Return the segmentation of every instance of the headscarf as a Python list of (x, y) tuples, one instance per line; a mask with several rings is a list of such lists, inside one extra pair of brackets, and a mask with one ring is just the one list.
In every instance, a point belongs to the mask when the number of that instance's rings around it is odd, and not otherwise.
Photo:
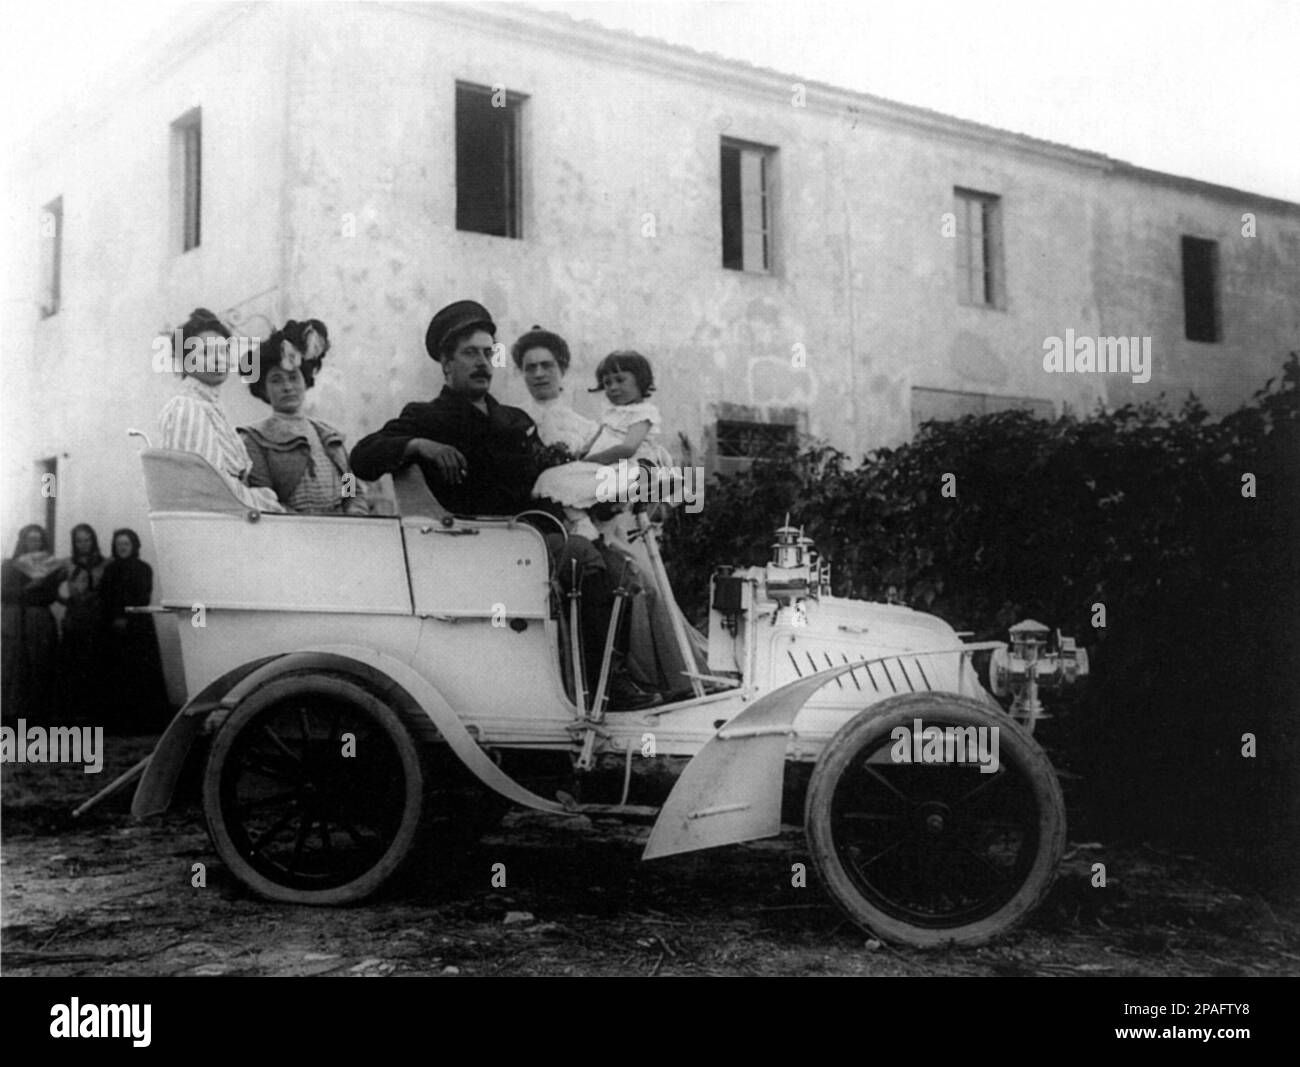
[[(71, 557), (74, 568), (91, 570), (104, 562), (104, 558), (99, 547), (96, 533), (90, 525), (85, 523), (74, 526), (71, 535), (72, 550)], [(88, 554), (84, 558), (78, 555), (76, 549), (76, 539), (79, 531), (85, 531), (89, 533), (91, 541), (91, 547)]]
[[(31, 580), (39, 581), (64, 568), (68, 561), (56, 559), (49, 548), (50, 541), (45, 529), (38, 524), (29, 524), (19, 532), (17, 545), (11, 561), (13, 566)], [(34, 530), (42, 535), (42, 548), (35, 551), (24, 551), (24, 544), (27, 534)]]
[(40, 533), (42, 540), (42, 549), (37, 551), (49, 551), (49, 539), (44, 527), (38, 524), (29, 524), (21, 529), (18, 535), (17, 542), (12, 558), (16, 560), (21, 556), (28, 554), (24, 546), (28, 534), (33, 531)]
[(119, 537), (126, 536), (131, 544), (131, 555), (120, 559), (114, 552), (104, 571), (100, 589), (103, 617), (106, 623), (111, 624), (122, 618), (133, 631), (152, 631), (152, 622), (145, 617), (126, 614), (126, 607), (148, 604), (152, 589), (152, 568), (140, 558), (140, 539), (133, 529), (121, 528), (114, 531), (110, 544), (115, 546)]
[[(120, 562), (134, 561), (139, 559), (141, 543), (140, 539), (134, 530), (127, 528), (119, 528), (113, 532), (110, 542), (112, 549), (112, 560)], [(129, 539), (132, 549), (131, 554), (122, 561), (116, 554), (115, 546), (119, 536), (125, 536)]]

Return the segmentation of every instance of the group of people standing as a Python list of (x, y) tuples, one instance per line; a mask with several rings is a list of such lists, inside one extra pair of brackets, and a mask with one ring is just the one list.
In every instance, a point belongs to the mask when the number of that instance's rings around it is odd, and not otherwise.
[[(230, 369), (230, 358), (221, 359), (230, 331), (210, 312), (196, 308), (180, 332), (186, 343), (197, 337), (215, 357), (184, 375), (180, 390), (161, 413), (162, 447), (199, 453), (221, 472), (242, 502), (264, 511), (316, 514), (366, 514), (371, 510), (358, 478), (372, 481), (415, 463), (448, 511), (465, 516), (515, 515), (537, 509), (552, 513), (567, 529), (557, 574), (581, 573), (586, 606), (583, 637), (589, 669), (599, 669), (610, 602), (628, 565), (644, 576), (648, 570), (616, 512), (605, 508), (609, 486), (624, 484), (630, 470), (670, 465), (671, 459), (660, 443), (661, 416), (649, 398), (654, 390), (653, 369), (643, 354), (625, 350), (609, 353), (596, 368), (596, 388), (607, 400), (598, 423), (585, 418), (570, 408), (561, 385), (571, 357), (565, 340), (536, 326), (513, 345), (512, 356), (530, 390), (532, 413), (500, 403), (490, 395), (497, 330), (486, 307), (464, 299), (442, 309), (432, 318), (425, 336), (426, 351), (442, 368), (446, 384), (436, 399), (408, 404), (399, 416), (358, 443), (349, 456), (341, 435), (326, 423), (302, 415), (303, 400), (329, 348), (327, 327), (319, 319), (288, 323), (258, 346), (259, 374), (249, 388), (273, 408), (263, 424), (235, 429), (220, 406), (218, 392)], [(657, 602), (647, 581), (640, 609), (630, 612), (641, 655), (621, 655), (612, 686), (615, 703), (630, 708), (683, 685), (683, 672), (702, 670), (698, 641), (692, 642), (691, 662), (683, 662), (680, 640), (668, 649), (676, 604)], [(607, 477), (616, 464), (622, 480)]]
[[(2, 664), (4, 720), (11, 721), (21, 717), (32, 723), (95, 724), (123, 733), (154, 732), (165, 726), (168, 706), (156, 636), (150, 615), (128, 613), (128, 607), (149, 605), (152, 592), (152, 568), (140, 558), (140, 540), (132, 529), (114, 531), (108, 560), (102, 555), (96, 533), (90, 525), (78, 524), (72, 531), (70, 556), (56, 558), (44, 527), (32, 524), (21, 529), (13, 555), (0, 566), (0, 598), (3, 602)], [(54, 613), (55, 604), (63, 606), (61, 621)]]

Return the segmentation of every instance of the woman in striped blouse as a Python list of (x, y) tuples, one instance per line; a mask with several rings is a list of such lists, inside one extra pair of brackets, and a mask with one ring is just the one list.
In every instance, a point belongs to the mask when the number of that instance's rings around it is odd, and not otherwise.
[[(248, 507), (269, 512), (285, 511), (270, 488), (251, 488), (247, 483), (252, 464), (244, 443), (228, 419), (220, 403), (220, 389), (229, 374), (229, 356), (225, 342), (230, 338), (229, 330), (207, 309), (197, 308), (180, 330), (181, 342), (186, 350), (180, 391), (166, 403), (160, 415), (161, 448), (197, 453), (224, 476), (232, 491)], [(191, 353), (193, 338), (201, 341), (201, 355), (196, 360)]]

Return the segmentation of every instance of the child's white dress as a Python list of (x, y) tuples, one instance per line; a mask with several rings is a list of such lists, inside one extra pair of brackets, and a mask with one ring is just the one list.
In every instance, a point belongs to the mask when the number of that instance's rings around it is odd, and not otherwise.
[(607, 403), (601, 415), (598, 435), (588, 452), (597, 453), (623, 443), (631, 426), (641, 422), (650, 422), (650, 429), (630, 459), (625, 462), (608, 465), (579, 461), (548, 469), (539, 476), (531, 495), (554, 500), (570, 508), (587, 509), (599, 502), (626, 500), (628, 475), (636, 470), (638, 461), (645, 460), (656, 466), (672, 466), (671, 456), (658, 441), (662, 420), (657, 406), (647, 400), (620, 406)]

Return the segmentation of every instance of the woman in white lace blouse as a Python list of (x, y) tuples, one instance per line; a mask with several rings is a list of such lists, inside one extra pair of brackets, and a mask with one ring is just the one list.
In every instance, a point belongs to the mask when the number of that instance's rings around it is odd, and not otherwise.
[(531, 398), (523, 407), (537, 425), (539, 437), (545, 445), (563, 444), (576, 456), (597, 431), (596, 423), (573, 410), (563, 382), (570, 365), (570, 352), (567, 342), (559, 335), (535, 325), (531, 330), (520, 337), (512, 348), (512, 360), (522, 373)]

